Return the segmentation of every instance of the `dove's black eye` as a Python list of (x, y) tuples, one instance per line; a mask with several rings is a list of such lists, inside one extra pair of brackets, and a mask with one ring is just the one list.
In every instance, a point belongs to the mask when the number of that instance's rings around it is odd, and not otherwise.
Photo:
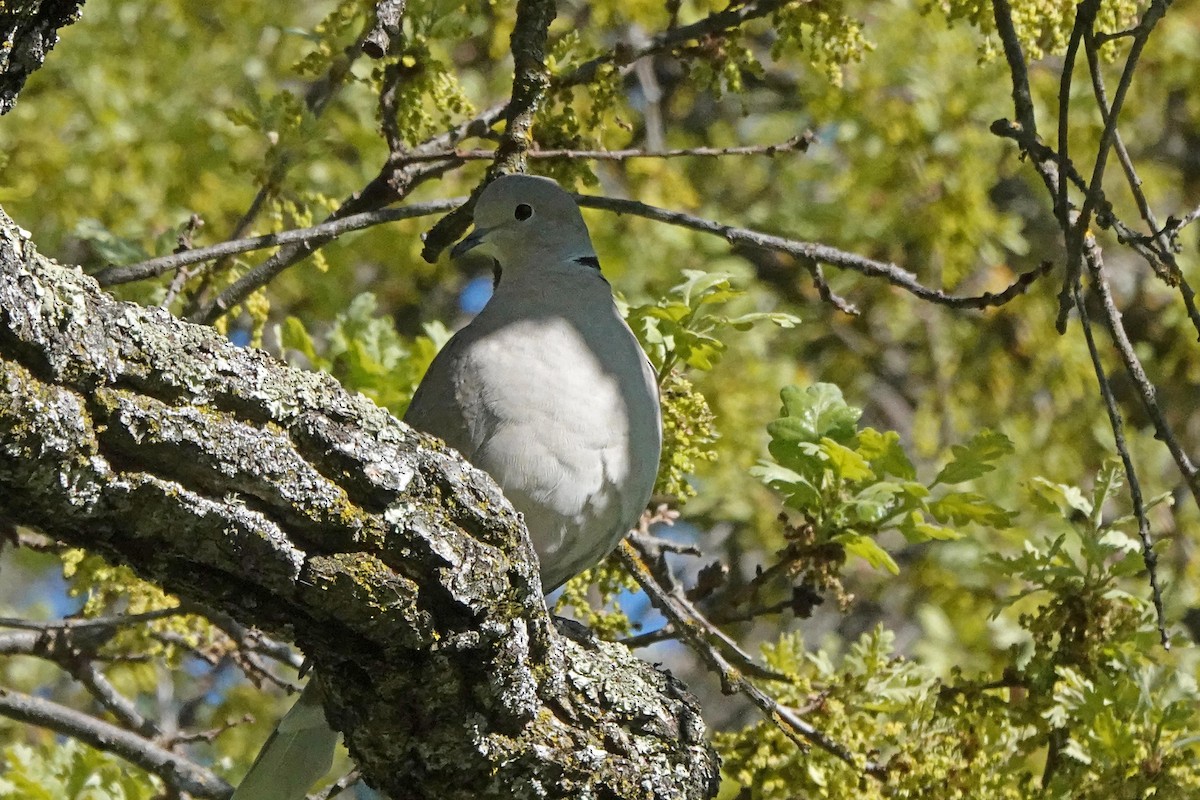
[(523, 221), (529, 219), (533, 214), (533, 210), (531, 206), (522, 202), (515, 207), (514, 215), (517, 220)]

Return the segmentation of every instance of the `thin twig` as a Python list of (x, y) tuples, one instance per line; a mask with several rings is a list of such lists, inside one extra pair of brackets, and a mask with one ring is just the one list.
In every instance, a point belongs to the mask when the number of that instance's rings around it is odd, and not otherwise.
[[(351, 67), (363, 53), (361, 43), (368, 34), (372, 23), (368, 22), (354, 43), (343, 49), (344, 58), (332, 58), (327, 70), (318, 78), (309, 83), (304, 99), (307, 110), (315, 118), (320, 117), (333, 99), (351, 76)], [(269, 175), (257, 192), (250, 205), (231, 231), (228, 238), (233, 240), (242, 239), (251, 228), (268, 201), (277, 194), (292, 165), (292, 159), (280, 159), (272, 168)], [(212, 290), (211, 280), (229, 264), (224, 259), (206, 271), (200, 285), (194, 294), (195, 298), (203, 298)], [(185, 316), (193, 316), (202, 302), (196, 300), (196, 307), (185, 309)]]
[(850, 316), (857, 316), (861, 313), (857, 306), (833, 292), (826, 279), (820, 264), (812, 260), (806, 266), (810, 274), (819, 297), (825, 302), (830, 304), (838, 310)]
[(85, 658), (78, 658), (66, 664), (58, 663), (69, 671), (100, 704), (115, 716), (122, 726), (152, 740), (161, 735), (162, 731), (155, 722), (141, 715), (134, 702), (119, 692), (93, 663)]
[[(1139, 252), (1159, 277), (1170, 286), (1177, 287), (1184, 302), (1185, 310), (1194, 328), (1200, 337), (1200, 311), (1197, 307), (1194, 292), (1179, 268), (1174, 255), (1173, 233), (1170, 229), (1170, 224), (1160, 229), (1155, 215), (1142, 189), (1142, 183), (1118, 129), (1113, 127), (1114, 145), (1129, 186), (1143, 220), (1151, 232), (1148, 237), (1141, 237), (1154, 244), (1153, 249), (1135, 238), (1121, 237)], [(1086, 39), (1088, 62), (1092, 78), (1093, 92), (1104, 122), (1108, 124), (1112, 116), (1108, 101), (1095, 36)]]
[(1100, 299), (1104, 321), (1127, 373), (1154, 426), (1157, 438), (1165, 443), (1185, 480), (1198, 507), (1200, 507), (1200, 473), (1180, 444), (1158, 405), (1155, 387), (1148, 378), (1124, 327), (1103, 269), (1103, 264), (1099, 249), (1091, 238), (1084, 254), (1092, 277), (1092, 285)]
[(1130, 490), (1134, 514), (1137, 520), (1143, 558), (1148, 574), (1161, 642), (1165, 649), (1171, 649), (1170, 641), (1166, 626), (1165, 615), (1157, 572), (1157, 555), (1154, 551), (1150, 528), (1139, 480), (1124, 435), (1124, 423), (1098, 351), (1088, 313), (1078, 283), (1073, 288), (1074, 303), (1081, 322), (1093, 367), (1105, 405), (1117, 450), (1121, 459)]
[(321, 239), (331, 239), (344, 234), (380, 224), (444, 212), (462, 204), (466, 198), (459, 197), (354, 214), (307, 228), (289, 230), (266, 235), (228, 241), (214, 245), (155, 258), (134, 264), (108, 267), (94, 276), (103, 287), (154, 277), (185, 266), (240, 253), (295, 243), (311, 242)]
[(750, 0), (750, 2), (731, 4), (728, 8), (711, 14), (694, 23), (680, 27), (669, 25), (667, 29), (646, 40), (639, 47), (623, 43), (553, 80), (554, 88), (592, 82), (603, 67), (611, 64), (623, 67), (629, 67), (642, 58), (675, 49), (689, 42), (699, 41), (726, 33), (741, 26), (750, 21), (768, 16), (786, 6), (791, 0)]
[[(997, 119), (990, 128), (993, 133), (1021, 139), (1022, 149), (1033, 156), (1033, 165), (1052, 197), (1057, 197), (1059, 176), (1055, 162), (1043, 154), (1039, 158), (1036, 153), (1038, 147), (1050, 151), (1040, 140), (1037, 129), (1036, 116), (1029, 83), (1027, 62), (1013, 22), (1011, 9), (1008, 0), (993, 0), (993, 14), (997, 32), (1001, 40), (1012, 81), (1012, 95), (1017, 123)], [(1008, 134), (1002, 133), (1001, 129), (1007, 125), (1012, 131)]]
[(581, 206), (634, 215), (723, 237), (732, 244), (743, 244), (786, 253), (839, 268), (852, 270), (871, 277), (880, 277), (925, 301), (960, 309), (980, 309), (1003, 305), (1023, 294), (1036, 279), (1049, 271), (1051, 265), (1047, 263), (1020, 275), (1011, 285), (997, 293), (989, 292), (972, 296), (954, 296), (922, 285), (914, 275), (893, 263), (877, 261), (822, 244), (789, 239), (720, 223), (714, 221), (629, 200), (588, 195), (573, 195)]
[[(881, 779), (886, 775), (886, 766), (862, 759), (847, 748), (795, 714), (793, 710), (780, 704), (752, 683), (701, 635), (685, 634), (684, 639), (715, 674), (719, 675), (726, 693), (742, 693), (795, 744), (805, 750), (812, 744), (867, 775)], [(617, 551), (618, 558), (647, 594), (656, 608), (666, 616), (678, 630), (691, 630), (694, 624), (678, 607), (677, 599), (663, 589), (633, 544), (627, 539), (622, 541)]]
[[(735, 146), (722, 148), (714, 147), (700, 147), (663, 150), (651, 150), (636, 148), (613, 150), (554, 149), (530, 149), (525, 152), (525, 157), (533, 160), (582, 159), (617, 161), (640, 158), (715, 157), (751, 155), (773, 156), (787, 152), (804, 152), (816, 138), (810, 130), (783, 142), (766, 145)], [(451, 158), (463, 161), (492, 160), (496, 158), (496, 150), (456, 150), (410, 155), (401, 154), (396, 158), (397, 163), (413, 163)]]
[[(1063, 173), (1069, 161), (1070, 89), (1072, 82), (1076, 56), (1085, 30), (1091, 30), (1098, 7), (1098, 0), (1084, 0), (1076, 6), (1076, 14), (1060, 77), (1059, 98), (1058, 141), (1059, 175)], [(1088, 213), (1080, 213), (1077, 223), (1071, 224), (1072, 216), (1068, 198), (1068, 183), (1059, 179), (1055, 201), (1055, 215), (1062, 228), (1067, 248), (1066, 268), (1062, 288), (1059, 295), (1059, 314), (1055, 324), (1060, 333), (1065, 331), (1071, 288), (1077, 284), (1082, 266), (1082, 239), (1087, 226)]]
[[(1150, 231), (1149, 239), (1155, 246), (1147, 260), (1152, 269), (1169, 285), (1174, 285), (1179, 280), (1179, 271), (1166, 234), (1160, 229), (1154, 213), (1142, 189), (1142, 181), (1137, 172), (1119, 129), (1113, 126), (1114, 148), (1139, 212)], [(1085, 34), (1084, 41), (1094, 96), (1103, 122), (1108, 125), (1113, 116), (1110, 108), (1095, 35), (1090, 31)]]
[(90, 628), (112, 628), (133, 625), (168, 617), (191, 613), (189, 609), (179, 606), (170, 608), (160, 609), (134, 614), (128, 614), (103, 617), (77, 618), (65, 618), (60, 620), (40, 622), (21, 618), (0, 617), (0, 627), (37, 631), (68, 630)]
[(217, 775), (178, 754), (164, 749), (137, 734), (48, 700), (0, 687), (0, 715), (21, 722), (46, 728), (81, 741), (97, 749), (112, 753), (138, 767), (159, 777), (169, 785), (196, 797), (223, 800), (232, 792), (232, 787)]
[[(217, 298), (188, 317), (191, 321), (210, 324), (289, 268), (335, 237), (327, 235), (307, 238), (284, 246), (276, 253), (252, 269), (220, 293)], [(362, 190), (349, 198), (335, 211), (327, 217), (324, 223), (330, 223), (401, 200), (422, 182), (437, 176), (458, 165), (450, 160), (425, 165), (418, 171), (411, 172), (397, 171), (395, 175), (383, 173)]]

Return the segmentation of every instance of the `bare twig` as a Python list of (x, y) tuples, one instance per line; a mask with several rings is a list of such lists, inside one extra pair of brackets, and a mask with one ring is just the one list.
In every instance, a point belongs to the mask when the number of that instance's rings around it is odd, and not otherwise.
[(40, 726), (77, 739), (97, 749), (112, 753), (138, 767), (159, 777), (170, 786), (200, 798), (224, 799), (231, 793), (232, 787), (216, 775), (176, 753), (166, 750), (136, 734), (54, 702), (0, 687), (0, 715), (25, 723)]
[[(759, 155), (772, 156), (787, 152), (805, 152), (815, 139), (815, 135), (809, 130), (783, 142), (764, 145), (737, 146), (721, 148), (715, 147), (700, 147), (663, 150), (651, 150), (636, 148), (613, 150), (553, 149), (530, 149), (525, 152), (525, 158), (537, 160), (584, 159), (617, 161), (641, 158), (713, 157), (747, 155)], [(453, 158), (463, 161), (492, 160), (496, 158), (496, 150), (455, 150), (409, 155), (404, 154), (397, 156), (396, 163), (413, 163)]]
[(1104, 321), (1127, 373), (1154, 426), (1157, 438), (1165, 443), (1190, 490), (1196, 503), (1200, 507), (1200, 473), (1180, 444), (1158, 405), (1155, 388), (1147, 376), (1124, 327), (1105, 275), (1099, 250), (1091, 239), (1085, 253), (1088, 267), (1092, 277), (1092, 285), (1101, 300), (1101, 309)]
[(1116, 447), (1122, 462), (1130, 490), (1134, 514), (1138, 521), (1138, 529), (1144, 563), (1148, 572), (1161, 643), (1166, 650), (1171, 648), (1157, 573), (1157, 554), (1155, 553), (1139, 479), (1124, 436), (1124, 423), (1098, 351), (1088, 313), (1078, 283), (1073, 288), (1074, 303), (1081, 322), (1092, 363), (1109, 419)]
[(855, 316), (860, 314), (858, 307), (841, 297), (833, 291), (826, 280), (820, 264), (813, 261), (806, 265), (819, 296), (823, 301), (830, 304), (838, 310), (848, 315)]
[(101, 705), (115, 716), (122, 726), (149, 739), (157, 738), (161, 734), (161, 730), (155, 722), (141, 715), (138, 711), (134, 702), (120, 693), (91, 661), (84, 658), (77, 658), (65, 664), (59, 662)]
[[(1067, 249), (1066, 268), (1062, 288), (1059, 295), (1059, 314), (1055, 324), (1060, 333), (1065, 332), (1067, 315), (1070, 305), (1071, 289), (1078, 284), (1082, 263), (1083, 237), (1090, 217), (1091, 197), (1075, 224), (1071, 224), (1072, 217), (1068, 197), (1068, 182), (1059, 179), (1055, 199), (1056, 216), (1063, 230)], [(1085, 31), (1090, 31), (1098, 8), (1098, 0), (1084, 0), (1077, 5), (1075, 20), (1066, 52), (1060, 78), (1058, 126), (1058, 153), (1060, 176), (1069, 162), (1070, 91), (1077, 52)]]
[[(1155, 215), (1142, 189), (1142, 183), (1118, 129), (1114, 125), (1113, 132), (1114, 147), (1131, 191), (1143, 220), (1150, 230), (1149, 236), (1134, 238), (1123, 236), (1122, 241), (1128, 243), (1141, 255), (1160, 278), (1170, 286), (1178, 287), (1188, 316), (1195, 330), (1200, 336), (1200, 311), (1197, 307), (1194, 292), (1179, 268), (1175, 258), (1173, 238), (1176, 234), (1168, 225), (1160, 229)], [(1108, 101), (1095, 36), (1089, 36), (1085, 41), (1094, 94), (1104, 122), (1108, 125), (1113, 116)]]
[[(331, 234), (314, 237), (306, 237), (295, 243), (287, 245), (223, 290), (216, 299), (193, 314), (190, 319), (197, 322), (212, 323), (283, 272), (334, 238)], [(331, 223), (366, 210), (372, 210), (384, 204), (402, 199), (419, 184), (456, 166), (456, 162), (443, 161), (425, 165), (420, 171), (400, 174), (400, 183), (396, 185), (378, 178), (362, 191), (349, 198), (333, 213), (326, 218), (325, 223)]]
[(623, 67), (630, 66), (642, 58), (675, 49), (687, 43), (721, 35), (739, 27), (750, 21), (768, 16), (786, 6), (791, 0), (751, 0), (745, 3), (733, 4), (720, 12), (715, 12), (692, 24), (680, 27), (669, 25), (667, 29), (648, 39), (639, 46), (622, 43), (604, 54), (592, 59), (570, 72), (557, 77), (552, 81), (555, 87), (576, 85), (592, 82), (603, 67), (611, 64)]
[[(1059, 175), (1054, 162), (1043, 154), (1039, 158), (1036, 152), (1039, 147), (1051, 152), (1041, 142), (1038, 134), (1035, 111), (1029, 83), (1027, 62), (1012, 19), (1011, 9), (1008, 0), (993, 0), (993, 14), (997, 32), (1001, 40), (1012, 81), (1012, 96), (1017, 120), (1014, 133), (1019, 133), (1023, 140), (1022, 149), (1034, 155), (1033, 165), (1052, 196), (1057, 197)], [(997, 120), (991, 127), (992, 132), (1002, 136), (998, 129), (1005, 124), (1014, 125), (1005, 120)]]
[(310, 227), (225, 242), (156, 258), (130, 265), (108, 267), (94, 276), (103, 287), (154, 277), (184, 266), (250, 251), (295, 243), (310, 243), (316, 240), (328, 240), (346, 233), (389, 222), (440, 213), (462, 204), (466, 198), (459, 197), (350, 215)]
[[(320, 116), (350, 77), (353, 64), (363, 52), (360, 44), (369, 32), (369, 28), (364, 28), (354, 43), (343, 49), (343, 57), (332, 59), (326, 72), (310, 83), (304, 97), (306, 108), (315, 118)], [(250, 229), (269, 200), (278, 193), (292, 165), (291, 159), (281, 159), (273, 165), (270, 173), (256, 194), (250, 205), (231, 231), (228, 238), (234, 240), (243, 238)], [(206, 296), (211, 290), (211, 279), (228, 264), (223, 259), (205, 272), (202, 281), (194, 295), (198, 298)], [(189, 316), (195, 316), (195, 307), (184, 312)]]
[(726, 693), (742, 693), (791, 740), (804, 750), (814, 744), (850, 766), (876, 778), (883, 778), (886, 773), (886, 766), (861, 759), (847, 748), (795, 714), (793, 710), (780, 704), (752, 683), (740, 670), (736, 668), (699, 632), (695, 632), (697, 621), (681, 609), (678, 597), (663, 588), (635, 546), (626, 538), (617, 550), (618, 558), (647, 594), (656, 608), (666, 616), (676, 630), (685, 631), (683, 638), (712, 671), (720, 677)]
[(789, 239), (717, 222), (628, 200), (588, 195), (573, 195), (581, 206), (631, 214), (723, 237), (731, 243), (748, 245), (781, 252), (874, 277), (880, 277), (924, 300), (953, 308), (979, 309), (1003, 305), (1024, 293), (1037, 278), (1050, 270), (1049, 262), (1022, 274), (1009, 287), (998, 293), (989, 292), (973, 296), (954, 296), (922, 285), (913, 274), (892, 263), (877, 261), (822, 244)]
[(111, 628), (134, 625), (167, 617), (176, 616), (183, 614), (192, 613), (191, 609), (180, 606), (170, 608), (160, 609), (134, 614), (127, 614), (102, 617), (78, 618), (67, 618), (56, 621), (39, 622), (21, 618), (0, 617), (0, 626), (24, 630), (39, 631), (67, 630), (91, 628)]
[[(1166, 233), (1160, 229), (1155, 215), (1142, 189), (1142, 183), (1118, 128), (1113, 126), (1113, 141), (1115, 151), (1140, 214), (1150, 231), (1148, 240), (1153, 243), (1152, 257), (1147, 257), (1148, 263), (1165, 282), (1173, 286), (1181, 277)], [(1113, 117), (1109, 103), (1095, 35), (1091, 30), (1083, 36), (1094, 96), (1103, 121), (1107, 126)], [(1134, 240), (1133, 245), (1141, 243)], [(1145, 258), (1146, 253), (1139, 250)]]
[[(384, 67), (378, 103), (381, 129), (393, 159), (399, 156), (405, 151), (405, 144), (398, 127), (398, 111), (397, 104), (399, 87), (408, 70), (401, 61), (397, 60)], [(428, 160), (437, 160), (436, 157)]]

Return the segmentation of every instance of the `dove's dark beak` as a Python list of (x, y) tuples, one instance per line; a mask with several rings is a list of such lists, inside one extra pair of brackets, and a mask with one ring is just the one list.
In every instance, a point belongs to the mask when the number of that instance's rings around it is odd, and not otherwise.
[(476, 227), (471, 233), (456, 244), (451, 251), (451, 257), (456, 258), (460, 257), (466, 253), (484, 242), (486, 236), (490, 229), (483, 229)]

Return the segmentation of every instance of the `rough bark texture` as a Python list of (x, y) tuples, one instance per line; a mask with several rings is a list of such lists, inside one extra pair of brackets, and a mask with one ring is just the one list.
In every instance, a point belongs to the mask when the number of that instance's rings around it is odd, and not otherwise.
[(16, 99), (28, 76), (42, 65), (48, 53), (58, 41), (58, 29), (77, 20), (83, 5), (82, 0), (0, 0), (0, 116), (6, 113), (15, 105)]
[(209, 328), (183, 323), (162, 311), (114, 301), (79, 271), (45, 260), (0, 210), (0, 515), (125, 563), (179, 595), (294, 639), (313, 661), (328, 696), (328, 713), (371, 783), (398, 798), (583, 797), (646, 798), (708, 797), (715, 793), (718, 768), (695, 703), (678, 682), (637, 659), (622, 646), (602, 643), (565, 624), (554, 625), (546, 613), (528, 541), (514, 512), (489, 478), (434, 441), (418, 435), (361, 397), (352, 397), (330, 378), (285, 367), (260, 351), (236, 348)]

